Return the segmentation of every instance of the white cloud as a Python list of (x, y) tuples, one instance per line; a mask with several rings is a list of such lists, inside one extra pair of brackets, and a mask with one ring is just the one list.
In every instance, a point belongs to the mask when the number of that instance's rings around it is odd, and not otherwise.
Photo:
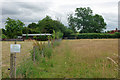
[(114, 28), (118, 27), (118, 1), (120, 0), (7, 0), (2, 2), (5, 2), (1, 4), (4, 6), (2, 6), (3, 14), (3, 22), (5, 21), (7, 17), (16, 18), (14, 19), (19, 19), (26, 23), (26, 25), (29, 23), (33, 22), (37, 22), (37, 21), (42, 19), (43, 18), (47, 15), (49, 15), (54, 19), (59, 18), (62, 22), (63, 23), (67, 26), (67, 14), (72, 13), (74, 13), (74, 10), (79, 7), (89, 7), (93, 10), (94, 14), (99, 14), (103, 16), (107, 24), (108, 24), (107, 29), (116, 29)]

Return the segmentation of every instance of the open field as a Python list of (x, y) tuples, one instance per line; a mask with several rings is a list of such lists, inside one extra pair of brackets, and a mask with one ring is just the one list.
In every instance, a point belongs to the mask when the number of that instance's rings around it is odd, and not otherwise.
[(110, 57), (117, 61), (117, 59), (115, 55), (114, 54), (118, 55), (118, 40), (116, 39), (88, 39), (84, 40), (85, 39), (81, 40), (64, 40), (60, 46), (55, 49), (55, 51), (53, 59), (54, 60), (56, 64), (54, 64), (55, 66), (50, 71), (51, 75), (47, 76), (50, 77), (64, 77), (71, 78), (75, 77), (80, 78), (105, 78), (103, 77), (108, 78), (116, 77), (118, 71), (114, 69), (116, 69), (115, 64), (114, 64), (110, 61), (107, 60), (107, 57)]
[[(116, 61), (117, 61), (117, 59), (116, 55), (118, 55), (118, 39), (82, 39), (78, 40), (63, 40), (60, 45), (60, 46), (55, 47), (54, 50), (52, 57), (50, 60), (46, 61), (46, 66), (47, 64), (47, 62), (52, 62), (52, 67), (50, 67), (42, 66), (42, 63), (39, 64), (39, 66), (34, 65), (35, 68), (34, 69), (30, 74), (28, 70), (28, 76), (26, 77), (35, 78), (64, 78), (62, 77), (71, 78), (112, 78), (117, 77), (117, 73), (118, 71), (116, 70), (117, 68), (113, 62), (107, 59), (108, 56)], [(10, 53), (9, 47), (11, 43), (15, 43), (13, 42), (3, 42), (2, 45), (3, 45), (2, 50), (2, 55), (3, 65), (2, 63), (3, 68), (3, 72), (7, 72), (4, 75), (5, 78), (9, 73), (10, 72), (6, 69), (8, 68), (10, 64), (9, 63), (10, 57), (9, 59), (10, 54), (9, 51)], [(17, 57), (17, 63), (21, 61), (22, 61), (22, 59), (27, 57), (30, 56), (29, 51), (31, 50), (32, 46), (32, 42), (17, 42), (22, 45), (22, 49), (20, 55), (18, 52)], [(27, 55), (26, 57), (22, 57), (25, 55)], [(7, 63), (4, 63), (5, 62)], [(19, 75), (18, 76), (19, 78)]]

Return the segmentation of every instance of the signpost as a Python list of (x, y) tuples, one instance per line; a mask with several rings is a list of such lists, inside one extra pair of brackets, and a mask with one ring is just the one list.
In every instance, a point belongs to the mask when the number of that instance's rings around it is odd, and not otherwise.
[(15, 44), (11, 44), (10, 47), (10, 53), (11, 51), (10, 58), (10, 78), (16, 78), (16, 53), (20, 53), (21, 45), (20, 44), (16, 44), (16, 42), (15, 40)]
[(11, 44), (10, 46), (11, 50), (10, 48), (11, 52), (12, 53), (14, 54), (15, 53), (20, 53), (20, 51), (21, 45), (19, 44)]

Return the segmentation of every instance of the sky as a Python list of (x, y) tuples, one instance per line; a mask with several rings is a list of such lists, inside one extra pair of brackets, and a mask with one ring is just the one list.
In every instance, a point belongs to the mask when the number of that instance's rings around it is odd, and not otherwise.
[(118, 27), (118, 4), (119, 0), (4, 0), (6, 1), (2, 0), (0, 2), (0, 11), (1, 9), (0, 19), (2, 16), (2, 28), (4, 28), (5, 24), (4, 24), (7, 18), (9, 17), (16, 20), (18, 19), (25, 23), (25, 26), (33, 22), (37, 23), (38, 21), (43, 19), (46, 15), (48, 15), (53, 19), (58, 19), (66, 26), (68, 26), (68, 24), (67, 20), (68, 14), (74, 13), (76, 8), (85, 7), (89, 7), (93, 10), (93, 14), (97, 14), (102, 15), (104, 19), (107, 24), (107, 30), (113, 30)]

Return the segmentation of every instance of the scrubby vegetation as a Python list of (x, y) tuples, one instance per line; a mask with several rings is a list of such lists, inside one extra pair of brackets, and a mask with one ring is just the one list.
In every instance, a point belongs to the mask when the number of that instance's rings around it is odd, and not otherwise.
[[(52, 58), (53, 54), (53, 50), (55, 47), (60, 45), (60, 40), (57, 39), (60, 39), (62, 36), (63, 35), (59, 32), (57, 32), (53, 31), (53, 35), (48, 37), (49, 40), (51, 40), (51, 42), (47, 44), (45, 42), (41, 42), (34, 40), (33, 41), (33, 46), (34, 46), (32, 50), (30, 51), (31, 55), (31, 59), (26, 61), (27, 62), (23, 62), (22, 65), (21, 63), (17, 70), (17, 77), (21, 77), (25, 78), (29, 77), (29, 78), (34, 76), (35, 75), (39, 74), (40, 74), (38, 70), (43, 70), (43, 72), (48, 72), (48, 68), (53, 67), (53, 63)], [(38, 69), (38, 66), (40, 66), (40, 68)], [(34, 61), (34, 57), (35, 55), (35, 59)], [(39, 69), (41, 68), (43, 68), (43, 69)], [(31, 74), (35, 74), (33, 75)]]

